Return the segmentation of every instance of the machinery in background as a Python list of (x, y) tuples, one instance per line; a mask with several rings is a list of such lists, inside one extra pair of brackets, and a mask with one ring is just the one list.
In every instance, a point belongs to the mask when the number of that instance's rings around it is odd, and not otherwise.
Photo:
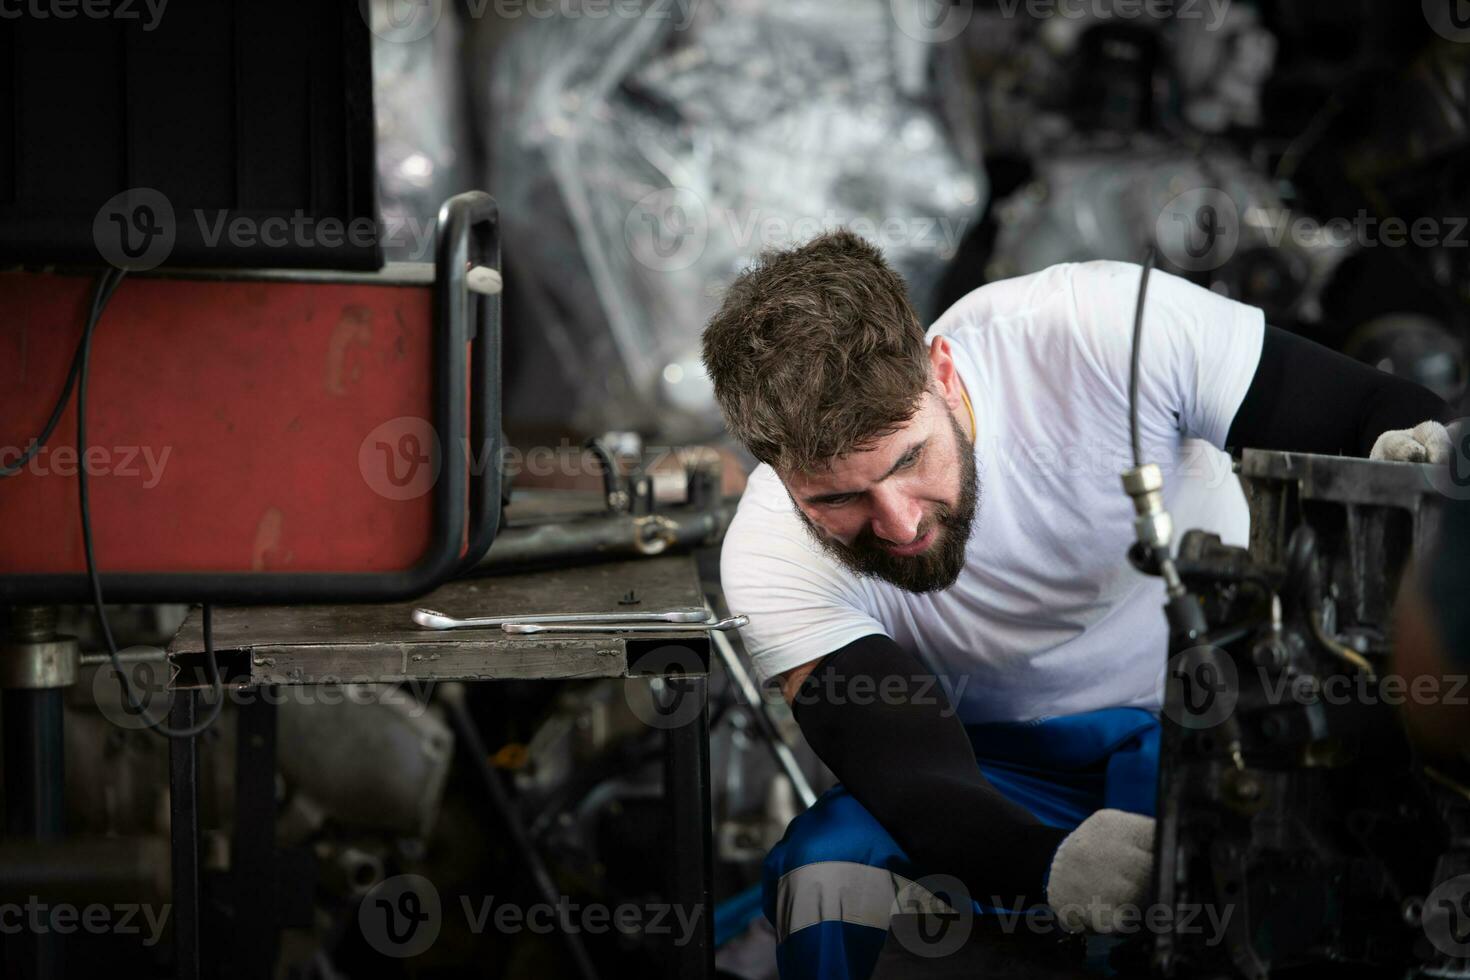
[(935, 97), (922, 67), (932, 44), (895, 24), (895, 7), (881, 0), (858, 0), (838, 7), (818, 1), (718, 0), (684, 6), (647, 4), (642, 17), (607, 17), (575, 1), (562, 5), (566, 15), (524, 22), (488, 55), (481, 115), (494, 126), (485, 136), (496, 197), (504, 202), (511, 292), (548, 357), (530, 371), (557, 370), (536, 392), (539, 408), (584, 431), (632, 427), (687, 442), (721, 431), (712, 391), (698, 358), (699, 331), (718, 305), (718, 290), (764, 249), (791, 246), (839, 226), (850, 226), (875, 242), (906, 278), (921, 316), (931, 316), (932, 285), (988, 196), (980, 157), (955, 144), (932, 109)]
[[(1467, 266), (1470, 154), (1470, 49), (1435, 32), (1418, 5), (1322, 3), (1230, 5), (1213, 15), (1137, 19), (1106, 0), (1072, 16), (1018, 19), (988, 5), (976, 5), (970, 29), (937, 52), (943, 115), (955, 131), (983, 131), (994, 201), (952, 261), (938, 305), (946, 306), (977, 285), (1066, 261), (1133, 260), (1151, 243), (1162, 251), (1160, 266), (1267, 312), (1268, 321), (1430, 387), (1452, 404), (1465, 397), (1470, 370), (1470, 272)], [(1402, 234), (1384, 229), (1389, 218), (1402, 223)]]

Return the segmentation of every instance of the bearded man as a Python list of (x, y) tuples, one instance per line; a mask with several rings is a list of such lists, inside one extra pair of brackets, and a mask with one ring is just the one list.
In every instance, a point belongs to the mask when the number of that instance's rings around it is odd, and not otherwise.
[[(703, 336), (703, 359), (729, 430), (758, 461), (722, 548), (722, 580), (731, 608), (751, 617), (743, 635), (761, 680), (780, 685), (808, 742), (841, 782), (792, 823), (765, 863), (765, 911), (776, 929), (782, 978), (863, 978), (872, 972), (900, 894), (921, 907), (933, 881), (959, 879), (980, 913), (1049, 904), (1067, 929), (1107, 932), (1145, 900), (1151, 883), (1158, 724), (1167, 643), (1163, 585), (1127, 564), (1134, 512), (1118, 478), (1131, 464), (1128, 405), (1132, 324), (1141, 268), (1113, 261), (1063, 265), (975, 289), (924, 331), (901, 281), (874, 247), (845, 231), (766, 256), (734, 282)], [(1214, 530), (1228, 543), (1245, 544), (1249, 517), (1226, 446), (1437, 461), (1449, 457), (1445, 404), (1430, 392), (1266, 325), (1261, 311), (1159, 271), (1149, 284), (1137, 399), (1144, 459), (1161, 465), (1176, 527)]]

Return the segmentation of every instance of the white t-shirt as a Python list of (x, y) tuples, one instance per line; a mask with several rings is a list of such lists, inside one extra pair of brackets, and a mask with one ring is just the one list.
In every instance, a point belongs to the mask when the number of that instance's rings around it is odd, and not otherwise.
[[(975, 446), (979, 496), (964, 568), (950, 589), (921, 595), (848, 571), (810, 539), (782, 482), (764, 463), (754, 470), (722, 547), (722, 579), (730, 609), (751, 618), (742, 635), (763, 681), (870, 634), (887, 634), (943, 679), (965, 722), (1034, 720), (1116, 706), (1159, 708), (1167, 644), (1163, 582), (1136, 572), (1125, 559), (1133, 537), (1133, 510), (1119, 477), (1132, 464), (1127, 409), (1132, 324), (1141, 267), (1114, 261), (1063, 265), (980, 287), (956, 303), (927, 332), (948, 339), (978, 424)], [(1165, 496), (1177, 532), (1202, 527), (1244, 546), (1249, 512), (1223, 443), (1260, 360), (1264, 329), (1262, 312), (1156, 270), (1149, 279), (1141, 358), (1139, 405), (1144, 458), (1165, 470)]]

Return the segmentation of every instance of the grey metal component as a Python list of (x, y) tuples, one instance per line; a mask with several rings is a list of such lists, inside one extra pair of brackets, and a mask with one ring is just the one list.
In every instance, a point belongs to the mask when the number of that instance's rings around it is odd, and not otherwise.
[(353, 899), (360, 899), (384, 878), (383, 860), (375, 853), (352, 846), (325, 845), (318, 852), (324, 885), (335, 894)]
[(758, 716), (757, 726), (780, 768), (790, 781), (804, 809), (813, 805), (817, 797), (789, 746), (779, 735), (778, 730), (767, 713), (768, 708), (755, 683), (739, 657), (730, 639), (722, 632), (715, 631), (710, 634), (716, 653), (744, 703)]
[[(118, 655), (118, 662), (124, 664), (154, 662), (164, 662), (167, 658), (166, 651), (160, 647), (137, 647), (127, 650), (119, 650)], [(79, 666), (88, 667), (110, 666), (112, 658), (106, 653), (88, 653), (79, 655)]]
[(1165, 549), (1170, 546), (1173, 536), (1172, 520), (1165, 507), (1162, 492), (1163, 485), (1162, 474), (1157, 464), (1148, 463), (1125, 472), (1122, 478), (1124, 490), (1133, 501), (1136, 513), (1135, 524), (1136, 539), (1144, 546), (1157, 549)]
[(1352, 627), (1373, 630), (1380, 644), (1392, 625), (1393, 601), (1408, 554), (1423, 553), (1438, 536), (1443, 505), (1448, 498), (1434, 485), (1441, 468), (1426, 464), (1403, 463), (1318, 455), (1246, 450), (1240, 467), (1251, 512), (1250, 552), (1254, 559), (1273, 565), (1284, 565), (1291, 531), (1302, 522), (1313, 525), (1324, 539), (1326, 581), (1336, 590), (1339, 613), (1338, 633)]
[(277, 759), (282, 774), (298, 791), (306, 794), (325, 813), (348, 825), (416, 837), (426, 836), (434, 825), (450, 767), (454, 738), (438, 708), (425, 706), (410, 693), (385, 686), (343, 685), (340, 697), (284, 697), (279, 707), (280, 750)]
[(74, 637), (57, 637), (51, 640), (29, 641), (7, 644), (0, 652), (0, 689), (48, 689), (66, 687), (75, 684), (79, 662), (77, 642)]
[[(1399, 507), (1416, 511), (1426, 509), (1425, 500), (1442, 501), (1444, 495), (1436, 490), (1437, 468), (1431, 464), (1392, 462), (1359, 458), (1247, 449), (1242, 456), (1240, 474), (1249, 482), (1290, 482), (1297, 487), (1302, 499)], [(1431, 503), (1428, 509), (1437, 510)]]
[(500, 627), (512, 622), (530, 624), (569, 623), (662, 622), (675, 623), (703, 623), (708, 617), (704, 610), (686, 610), (525, 615), (521, 616), (456, 618), (440, 612), (420, 607), (413, 611), (413, 621), (427, 628), (444, 630), (457, 628)]
[(593, 625), (542, 625), (513, 622), (504, 624), (501, 628), (506, 633), (522, 635), (527, 634), (560, 633), (672, 633), (687, 634), (693, 629), (715, 631), (737, 630), (749, 624), (749, 617), (736, 615), (718, 621), (701, 623), (696, 627), (673, 624), (636, 624), (600, 623)]
[(489, 573), (549, 564), (643, 557), (719, 542), (733, 517), (735, 506), (721, 504), (705, 511), (674, 507), (662, 510), (656, 515), (632, 515), (627, 513), (502, 528), (477, 571)]
[[(1435, 884), (1435, 861), (1470, 867), (1460, 828), (1470, 825), (1470, 801), (1435, 783), (1406, 738), (1398, 698), (1379, 671), (1391, 667), (1395, 602), (1404, 573), (1418, 550), (1434, 541), (1448, 496), (1435, 487), (1445, 476), (1436, 466), (1248, 450), (1239, 469), (1251, 509), (1250, 553), (1185, 533), (1190, 599), (1209, 616), (1208, 676), (1175, 657), (1168, 668), (1162, 724), (1155, 893), (1160, 906), (1177, 909), (1230, 906), (1234, 915), (1217, 943), (1178, 929), (1154, 935), (1151, 956), (1155, 974), (1166, 977), (1210, 976), (1252, 978), (1350, 963), (1364, 971), (1396, 976), (1428, 976), (1426, 951), (1401, 929), (1402, 897), (1427, 894)], [(1214, 683), (1209, 699), (1188, 693), (1190, 682)]]
[(17, 606), (11, 610), (9, 635), (0, 649), (0, 689), (37, 690), (67, 687), (75, 684), (79, 665), (79, 652), (76, 637), (57, 635), (58, 612), (54, 606)]

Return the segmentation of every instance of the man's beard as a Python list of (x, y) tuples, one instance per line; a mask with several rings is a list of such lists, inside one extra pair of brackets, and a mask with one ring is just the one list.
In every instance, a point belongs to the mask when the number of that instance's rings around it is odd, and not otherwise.
[(946, 589), (954, 583), (964, 566), (966, 549), (978, 500), (978, 479), (972, 444), (951, 413), (949, 418), (960, 463), (961, 484), (958, 501), (953, 507), (941, 503), (935, 513), (920, 524), (916, 539), (937, 526), (936, 538), (924, 552), (910, 556), (895, 555), (888, 551), (869, 527), (861, 532), (849, 546), (825, 534), (799, 507), (794, 509), (816, 542), (844, 566), (859, 576), (881, 578), (909, 592), (922, 593)]

